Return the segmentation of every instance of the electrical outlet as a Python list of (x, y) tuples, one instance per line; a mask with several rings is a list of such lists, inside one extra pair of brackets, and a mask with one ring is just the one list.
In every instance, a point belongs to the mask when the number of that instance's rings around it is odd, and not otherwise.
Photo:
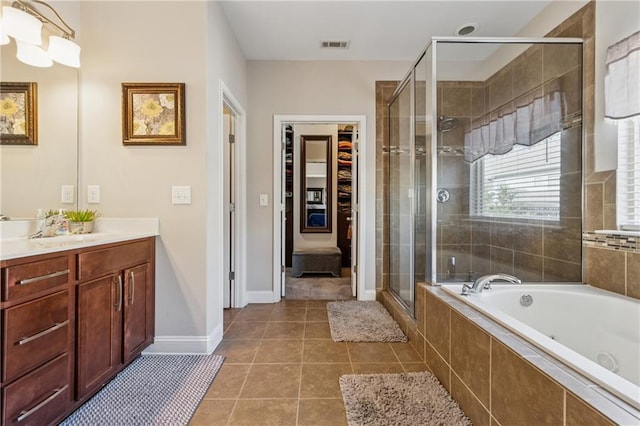
[(191, 204), (191, 186), (172, 186), (172, 204)]
[(100, 203), (100, 186), (98, 185), (88, 185), (87, 188), (87, 202), (90, 204), (95, 204)]
[(74, 202), (74, 186), (72, 185), (62, 185), (61, 192), (61, 203), (66, 204), (73, 204)]

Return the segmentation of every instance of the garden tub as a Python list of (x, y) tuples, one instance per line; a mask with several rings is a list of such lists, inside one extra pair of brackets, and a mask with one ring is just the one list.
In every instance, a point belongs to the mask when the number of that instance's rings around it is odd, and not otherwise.
[(443, 289), (532, 343), (541, 349), (589, 378), (634, 407), (640, 410), (640, 301), (582, 284), (530, 284), (514, 285), (493, 283), (492, 288), (477, 294), (461, 295), (462, 285), (442, 285)]

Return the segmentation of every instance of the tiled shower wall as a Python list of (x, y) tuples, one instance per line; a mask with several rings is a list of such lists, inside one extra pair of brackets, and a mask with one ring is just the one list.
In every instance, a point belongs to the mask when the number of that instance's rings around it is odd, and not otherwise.
[(583, 226), (583, 246), (584, 280), (588, 284), (621, 294), (640, 299), (640, 244), (640, 237), (630, 238), (632, 244), (621, 245), (610, 242), (621, 239), (613, 235), (603, 238), (604, 242), (596, 243), (597, 238), (592, 231), (599, 230), (616, 230), (616, 170), (595, 172), (594, 136), (595, 48), (595, 3), (592, 1), (564, 23), (550, 33), (550, 35), (568, 37), (582, 37), (585, 41), (585, 72), (584, 91), (585, 103), (584, 114), (585, 136), (585, 212)]
[(595, 74), (595, 2), (592, 1), (554, 30), (548, 36), (569, 37), (582, 37), (585, 41), (584, 76), (584, 103), (583, 124), (585, 128), (585, 185), (584, 189), (585, 203), (583, 230), (583, 247), (584, 281), (588, 284), (621, 294), (640, 299), (640, 247), (637, 243), (640, 237), (629, 238), (630, 243), (621, 245), (612, 242), (622, 239), (613, 235), (604, 238), (605, 242), (595, 243), (594, 230), (616, 230), (616, 170), (595, 172), (594, 136)]
[(399, 81), (376, 81), (376, 283), (377, 291), (387, 287), (388, 281), (388, 258), (389, 254), (388, 237), (386, 233), (388, 228), (388, 208), (386, 195), (388, 192), (387, 180), (385, 178), (388, 166), (385, 155), (383, 153), (383, 146), (388, 145), (389, 123), (387, 113), (387, 103), (398, 85)]
[[(585, 202), (583, 228), (585, 241), (582, 256), (584, 267), (584, 281), (592, 285), (640, 299), (640, 244), (633, 248), (591, 243), (595, 229), (615, 229), (615, 178), (615, 171), (594, 172), (594, 145), (595, 27), (595, 3), (591, 2), (547, 35), (551, 37), (579, 37), (584, 39), (584, 58), (583, 87), (584, 107), (583, 114), (585, 161), (583, 173), (585, 182), (584, 190)], [(518, 227), (514, 233), (513, 225), (500, 228), (495, 224), (493, 228), (485, 229), (483, 235), (472, 230), (470, 240), (477, 242), (479, 237), (492, 242), (485, 257), (498, 263), (503, 259), (513, 259), (514, 271), (527, 279), (534, 279), (540, 275), (540, 253), (546, 246), (539, 244), (521, 251), (519, 247), (521, 236), (544, 231), (529, 227)], [(385, 107), (398, 81), (381, 81), (376, 84), (377, 98), (377, 194), (376, 265), (378, 288), (384, 288), (385, 282), (385, 195), (386, 191), (384, 175), (386, 165), (381, 151), (387, 137)], [(549, 274), (556, 273), (558, 278), (575, 276), (579, 270), (579, 247), (570, 252), (563, 246), (556, 246), (547, 243), (544, 259), (547, 264)], [(483, 106), (482, 87), (467, 82), (461, 85), (453, 83), (444, 83), (439, 90), (464, 91), (474, 100), (466, 107), (472, 117), (477, 115)], [(438, 237), (440, 243), (454, 246), (460, 242), (468, 232), (465, 228), (459, 229), (444, 225)], [(460, 188), (468, 182), (468, 176), (463, 173), (456, 173), (454, 169), (442, 178)], [(454, 93), (443, 100), (441, 112), (449, 114), (459, 96)], [(573, 238), (581, 239), (577, 233), (580, 224), (575, 221), (567, 221), (573, 225), (566, 228)], [(450, 158), (444, 157), (441, 169), (448, 170)], [(444, 253), (440, 255), (441, 271), (444, 263), (450, 254)], [(545, 236), (556, 237), (557, 233), (550, 229)], [(533, 262), (523, 270), (519, 266), (528, 261)], [(579, 138), (579, 132), (573, 131), (571, 137)], [(481, 246), (475, 246), (472, 250), (487, 250)], [(572, 210), (580, 202), (573, 199)], [(462, 123), (467, 125), (469, 121), (462, 116)], [(455, 132), (460, 130), (455, 128), (450, 136), (455, 138)], [(477, 269), (477, 265), (470, 265), (471, 270)], [(445, 144), (450, 143), (446, 135)], [(502, 236), (510, 237), (502, 241)]]
[[(575, 125), (562, 131), (562, 171), (560, 179), (560, 217), (559, 222), (502, 218), (470, 219), (470, 166), (462, 156), (465, 134), (478, 124), (485, 124), (503, 114), (512, 112), (520, 105), (526, 105), (556, 90), (561, 90), (565, 99), (564, 122), (570, 122), (572, 117), (580, 116), (582, 107), (581, 86), (582, 73), (580, 48), (575, 45), (534, 45), (484, 82), (438, 82), (438, 116), (455, 117), (460, 123), (456, 129), (440, 133), (438, 164), (438, 186), (448, 189), (452, 195), (449, 201), (438, 205), (438, 280), (469, 280), (475, 276), (491, 273), (510, 273), (528, 282), (553, 281), (581, 281), (581, 220), (581, 124)], [(456, 256), (457, 272), (454, 277), (446, 274), (448, 258)]]

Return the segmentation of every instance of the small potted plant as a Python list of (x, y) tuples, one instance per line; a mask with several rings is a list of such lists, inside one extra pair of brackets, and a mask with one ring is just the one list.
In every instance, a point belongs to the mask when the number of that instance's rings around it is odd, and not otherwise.
[(69, 232), (72, 234), (80, 234), (91, 233), (93, 229), (95, 219), (99, 216), (98, 212), (94, 210), (86, 210), (67, 211), (64, 214), (69, 223)]

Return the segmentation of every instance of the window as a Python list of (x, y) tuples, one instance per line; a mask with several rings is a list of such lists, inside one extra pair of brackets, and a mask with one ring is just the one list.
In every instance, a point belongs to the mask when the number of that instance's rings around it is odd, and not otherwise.
[(640, 231), (640, 117), (636, 116), (628, 119), (618, 121), (618, 158), (617, 181), (617, 218), (620, 229), (625, 230), (636, 230)]
[(515, 145), (511, 151), (502, 155), (487, 155), (475, 161), (471, 167), (471, 212), (473, 216), (533, 219), (559, 220), (560, 208), (560, 187), (561, 133), (558, 132), (532, 146)]

